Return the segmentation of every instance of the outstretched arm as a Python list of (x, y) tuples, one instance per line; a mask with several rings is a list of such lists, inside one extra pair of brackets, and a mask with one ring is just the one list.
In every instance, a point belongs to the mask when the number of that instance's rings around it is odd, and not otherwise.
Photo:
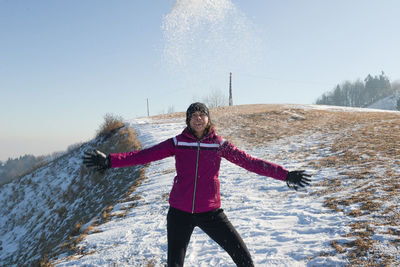
[(222, 146), (221, 150), (222, 156), (231, 162), (246, 169), (247, 170), (256, 173), (260, 175), (271, 177), (279, 180), (286, 181), (288, 187), (297, 191), (299, 187), (304, 187), (310, 185), (311, 179), (309, 179), (312, 175), (306, 174), (304, 170), (288, 171), (283, 167), (279, 165), (256, 158), (251, 156), (245, 152), (237, 148), (230, 142), (226, 141)]
[(225, 141), (221, 148), (222, 156), (229, 161), (249, 171), (256, 173), (260, 175), (271, 177), (280, 180), (285, 181), (288, 173), (288, 170), (281, 166), (273, 163), (256, 158), (237, 148), (231, 143), (229, 141)]
[(170, 156), (174, 155), (174, 145), (172, 139), (168, 139), (163, 142), (149, 148), (140, 150), (123, 153), (112, 153), (108, 156), (110, 156), (111, 168), (123, 167), (130, 166), (139, 165), (143, 165), (155, 161), (163, 159)]
[(160, 160), (167, 157), (174, 155), (174, 147), (172, 139), (169, 139), (152, 147), (146, 149), (134, 151), (123, 153), (112, 153), (107, 155), (100, 151), (96, 150), (92, 152), (85, 152), (85, 156), (83, 158), (83, 163), (88, 167), (94, 167), (98, 170), (102, 170), (110, 168), (114, 168), (123, 167), (146, 164), (150, 162)]

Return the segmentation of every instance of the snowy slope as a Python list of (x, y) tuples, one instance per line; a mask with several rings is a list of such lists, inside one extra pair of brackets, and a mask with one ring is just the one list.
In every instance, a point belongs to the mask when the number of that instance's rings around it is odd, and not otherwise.
[[(284, 182), (256, 175), (223, 160), (220, 171), (222, 207), (245, 241), (257, 266), (344, 266), (362, 260), (358, 265), (363, 265), (367, 262), (396, 267), (400, 262), (400, 205), (400, 129), (400, 112), (313, 105), (251, 105), (211, 111), (219, 128), (218, 132), (252, 155), (283, 165), (289, 169), (306, 169), (313, 174), (313, 186), (306, 191), (296, 192), (289, 190)], [(1, 266), (28, 266), (47, 251), (52, 261), (57, 266), (165, 266), (167, 249), (166, 230), (166, 216), (168, 208), (168, 196), (174, 177), (174, 158), (169, 158), (146, 166), (141, 184), (134, 181), (142, 169), (126, 168), (109, 170), (100, 175), (87, 172), (80, 163), (83, 151), (110, 146), (119, 151), (120, 136), (110, 140), (97, 139), (54, 161), (17, 181), (0, 188), (0, 262)], [(179, 115), (131, 120), (128, 125), (136, 131), (143, 147), (148, 147), (180, 133), (185, 126), (183, 116)], [(228, 255), (197, 228), (193, 234), (187, 253), (185, 266), (235, 266)], [(251, 137), (264, 138), (261, 143)], [(86, 224), (74, 227), (80, 220)], [(135, 191), (130, 190), (133, 184), (137, 187)]]
[(9, 183), (0, 187), (0, 243), (0, 266), (32, 266), (39, 261), (46, 254), (50, 255), (63, 249), (60, 245), (64, 243), (69, 246), (70, 237), (80, 234), (80, 229), (75, 225), (92, 220), (101, 213), (105, 206), (117, 202), (128, 190), (138, 175), (139, 169), (121, 170), (107, 174), (93, 174), (82, 166), (82, 160), (83, 152), (91, 149), (102, 147), (112, 152), (120, 143), (125, 144), (124, 139), (120, 134), (122, 130), (110, 138), (100, 137), (50, 162), (46, 165), (19, 179), (15, 179)]
[(400, 92), (398, 92), (394, 94), (394, 95), (386, 97), (380, 100), (369, 106), (367, 107), (373, 109), (394, 110), (397, 110), (397, 102), (400, 98)]
[[(320, 188), (314, 187), (307, 192), (295, 192), (288, 190), (285, 183), (251, 173), (223, 160), (220, 174), (222, 198), (222, 206), (230, 219), (245, 241), (257, 266), (345, 265), (348, 261), (341, 255), (325, 256), (333, 251), (330, 240), (343, 238), (348, 229), (349, 218), (340, 213), (334, 213), (323, 206), (322, 197), (310, 194)], [(144, 266), (148, 264), (163, 266), (166, 261), (167, 242), (166, 237), (166, 217), (168, 206), (166, 194), (172, 187), (174, 163), (173, 157), (151, 164), (146, 171), (147, 179), (137, 191), (142, 196), (136, 208), (132, 209), (123, 219), (113, 220), (99, 227), (99, 232), (88, 235), (79, 245), (84, 250), (82, 254), (57, 261), (57, 266), (131, 266)], [(302, 135), (276, 141), (261, 149), (247, 150), (252, 155), (279, 163), (290, 169), (302, 168), (303, 162), (291, 159), (279, 160), (279, 155), (284, 151), (295, 153), (307, 147), (318, 146), (322, 141), (329, 147), (329, 137), (306, 133)], [(229, 256), (198, 228), (193, 235), (187, 252), (185, 266), (234, 266)], [(147, 147), (156, 144), (181, 132), (184, 127), (183, 119), (162, 121), (146, 119), (147, 120), (133, 120), (130, 125), (139, 132), (139, 137)], [(322, 171), (313, 171), (315, 182), (336, 174), (335, 169), (326, 169)], [(318, 155), (313, 154), (302, 161), (313, 161), (317, 157), (324, 157), (327, 150), (320, 150)], [(355, 239), (350, 237), (343, 241), (350, 241)]]

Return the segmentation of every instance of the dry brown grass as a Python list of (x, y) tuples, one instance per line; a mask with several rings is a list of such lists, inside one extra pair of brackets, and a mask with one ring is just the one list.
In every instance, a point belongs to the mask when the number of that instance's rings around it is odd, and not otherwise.
[[(399, 171), (400, 165), (400, 113), (370, 112), (341, 112), (326, 110), (297, 109), (293, 106), (259, 105), (227, 107), (212, 110), (212, 116), (223, 136), (238, 144), (248, 146), (263, 146), (268, 142), (283, 138), (312, 132), (328, 138), (335, 137), (327, 155), (315, 161), (309, 161), (306, 167), (318, 170), (326, 168), (333, 168), (338, 170), (338, 175), (334, 177), (328, 177), (318, 184), (322, 189), (312, 194), (325, 197), (325, 206), (336, 212), (342, 212), (355, 220), (349, 226), (351, 231), (348, 237), (354, 236), (356, 240), (345, 244), (339, 244), (333, 240), (331, 244), (337, 253), (345, 253), (352, 265), (375, 266), (397, 265), (393, 256), (379, 250), (374, 245), (382, 241), (373, 238), (376, 227), (383, 226), (394, 227), (386, 233), (392, 236), (390, 243), (399, 249), (400, 240), (398, 231), (393, 231), (400, 225), (400, 205), (392, 201), (400, 196), (400, 175)], [(313, 154), (317, 155), (317, 149), (327, 149), (322, 141), (321, 146), (311, 148), (296, 157), (300, 158)], [(352, 193), (346, 194), (340, 193), (346, 181), (346, 191)], [(393, 204), (388, 207), (385, 206), (390, 200)], [(380, 173), (375, 172), (376, 167), (380, 167)]]
[[(381, 207), (389, 200), (400, 195), (399, 182), (400, 175), (392, 170), (393, 164), (398, 163), (400, 155), (399, 146), (400, 126), (400, 119), (398, 115), (382, 113), (369, 113), (360, 115), (351, 114), (341, 119), (354, 127), (347, 127), (347, 133), (336, 139), (331, 151), (341, 152), (341, 157), (336, 157), (335, 161), (328, 159), (321, 160), (320, 164), (324, 167), (346, 167), (351, 171), (345, 174), (355, 181), (360, 185), (354, 185), (353, 195), (349, 197), (343, 196), (330, 197), (325, 200), (327, 206), (335, 211), (341, 211), (349, 205), (358, 204), (359, 208), (346, 213), (347, 215), (368, 220), (368, 223), (362, 224), (355, 223), (350, 225), (353, 236), (358, 236), (357, 240), (346, 245), (351, 250), (348, 256), (352, 264), (368, 266), (382, 266), (394, 264), (392, 256), (375, 249), (374, 244), (381, 241), (373, 239), (374, 226), (384, 225), (399, 226), (400, 221), (398, 214), (399, 205), (393, 205), (385, 209)], [(381, 176), (376, 174), (373, 169), (378, 166), (385, 169), (385, 174)], [(398, 244), (394, 240), (394, 246), (398, 248)], [(359, 183), (361, 179), (366, 181), (363, 183)], [(378, 190), (386, 193), (376, 193)], [(391, 235), (395, 235), (392, 231)]]
[(40, 260), (35, 261), (32, 263), (34, 267), (53, 267), (54, 265), (49, 259), (47, 255), (43, 256)]
[[(307, 148), (296, 155), (282, 155), (282, 157), (296, 157), (300, 159), (319, 154), (318, 150), (325, 149), (329, 151), (325, 156), (320, 156), (317, 160), (305, 162), (305, 167), (316, 170), (331, 168), (339, 170), (335, 177), (328, 177), (317, 184), (321, 189), (312, 193), (316, 196), (325, 196), (324, 205), (335, 212), (342, 212), (354, 221), (349, 226), (351, 230), (347, 237), (353, 237), (354, 241), (342, 243), (332, 240), (331, 244), (335, 252), (346, 255), (353, 266), (386, 266), (398, 264), (393, 256), (379, 250), (375, 245), (381, 241), (373, 238), (377, 228), (382, 225), (390, 227), (386, 234), (392, 235), (391, 242), (398, 250), (400, 241), (399, 232), (394, 229), (400, 225), (399, 205), (392, 201), (390, 206), (385, 205), (393, 199), (400, 196), (400, 172), (395, 170), (400, 168), (400, 113), (386, 112), (364, 112), (323, 110), (298, 108), (294, 105), (246, 105), (239, 106), (214, 108), (210, 110), (212, 122), (216, 123), (218, 132), (227, 139), (239, 146), (251, 147), (264, 146), (269, 142), (289, 137), (305, 135), (315, 133), (322, 136), (322, 140), (335, 138), (326, 142), (321, 142), (319, 146)], [(180, 118), (184, 121), (185, 113), (176, 113), (155, 117), (159, 119), (173, 119)], [(352, 193), (341, 193), (344, 186), (348, 188), (344, 191)], [(324, 256), (332, 256), (329, 252)], [(375, 170), (380, 167), (379, 173)]]
[[(130, 209), (135, 207), (140, 199), (140, 196), (134, 193), (137, 188), (145, 178), (144, 173), (145, 169), (141, 167), (130, 169), (124, 169), (118, 170), (118, 177), (111, 177), (109, 180), (105, 179), (104, 173), (93, 172), (82, 166), (80, 169), (80, 173), (72, 185), (84, 188), (87, 184), (88, 180), (92, 179), (96, 185), (102, 185), (104, 190), (111, 191), (108, 186), (114, 186), (113, 192), (119, 192), (122, 188), (126, 190), (123, 198), (115, 201), (114, 196), (111, 198), (104, 198), (102, 204), (106, 207), (99, 213), (95, 213), (100, 215), (92, 221), (94, 222), (83, 230), (82, 226), (88, 222), (88, 217), (83, 221), (79, 221), (72, 224), (69, 230), (69, 236), (60, 247), (62, 249), (56, 253), (65, 252), (74, 256), (81, 256), (87, 254), (84, 247), (78, 245), (87, 235), (99, 232), (98, 228), (100, 224), (110, 221), (114, 217), (121, 218), (127, 216)], [(118, 124), (114, 124), (118, 126), (112, 130), (112, 134), (106, 137), (106, 141), (103, 139), (97, 139), (96, 148), (106, 153), (119, 152), (123, 152), (140, 149), (140, 144), (136, 137), (136, 133), (129, 127), (119, 128)], [(72, 186), (70, 191), (69, 189), (61, 196), (64, 202), (74, 201), (77, 198), (75, 193), (82, 190), (72, 190)], [(132, 202), (128, 205), (124, 205), (121, 211), (113, 212), (114, 205), (120, 202), (128, 202)], [(56, 211), (61, 216), (67, 211), (63, 206)], [(78, 220), (83, 220), (81, 217), (77, 217)], [(113, 130), (120, 129), (117, 131)]]
[(269, 105), (250, 105), (244, 106), (217, 108), (211, 111), (212, 118), (216, 121), (218, 128), (224, 132), (224, 137), (237, 144), (245, 142), (249, 145), (255, 146), (259, 146), (267, 142), (290, 136), (301, 134), (302, 132), (307, 131), (309, 126), (307, 122), (318, 120), (317, 115), (312, 113), (308, 114), (303, 110), (288, 109), (281, 106)]
[[(239, 146), (265, 146), (266, 143), (289, 137), (305, 135), (315, 133), (329, 141), (313, 147), (308, 148), (295, 155), (282, 155), (282, 157), (296, 157), (300, 159), (313, 155), (319, 155), (319, 150), (328, 149), (329, 153), (313, 161), (304, 161), (305, 167), (316, 170), (327, 168), (337, 169), (337, 175), (329, 177), (318, 183), (319, 190), (312, 193), (317, 197), (324, 197), (324, 205), (335, 212), (341, 212), (352, 219), (349, 225), (350, 233), (344, 238), (351, 238), (355, 241), (345, 243), (333, 240), (331, 242), (334, 252), (319, 256), (331, 256), (337, 253), (345, 255), (353, 266), (378, 266), (395, 265), (393, 256), (379, 250), (376, 245), (380, 240), (374, 239), (374, 235), (379, 231), (379, 226), (387, 226), (388, 230), (384, 233), (391, 236), (390, 242), (399, 249), (400, 241), (398, 227), (400, 223), (399, 204), (392, 201), (390, 205), (386, 205), (389, 201), (400, 196), (400, 172), (395, 170), (400, 168), (400, 113), (370, 112), (351, 112), (297, 108), (296, 106), (269, 105), (247, 105), (211, 109), (211, 118), (216, 125), (220, 134)], [(144, 172), (122, 201), (136, 203), (140, 200), (140, 196), (133, 193), (144, 178)], [(185, 113), (176, 113), (153, 117), (157, 119), (174, 119), (178, 118), (184, 121)], [(341, 190), (344, 186), (348, 188), (344, 191), (352, 193), (342, 193)], [(162, 199), (167, 200), (168, 194), (162, 195)], [(381, 168), (377, 174), (376, 167)], [(166, 174), (173, 170), (165, 170)], [(149, 267), (153, 261), (148, 261)]]
[(339, 254), (347, 252), (346, 251), (346, 250), (343, 246), (336, 242), (337, 241), (332, 240), (331, 243), (331, 244), (335, 249), (336, 253), (340, 253)]
[(106, 113), (104, 117), (104, 121), (98, 130), (96, 136), (96, 138), (102, 136), (108, 137), (121, 128), (125, 125), (122, 118), (119, 116), (114, 115), (109, 113)]
[(119, 132), (117, 138), (122, 141), (117, 143), (117, 148), (116, 146), (115, 151), (125, 152), (127, 151), (134, 150), (138, 150), (142, 147), (141, 146), (140, 142), (138, 141), (136, 133), (129, 127), (126, 127), (120, 131)]

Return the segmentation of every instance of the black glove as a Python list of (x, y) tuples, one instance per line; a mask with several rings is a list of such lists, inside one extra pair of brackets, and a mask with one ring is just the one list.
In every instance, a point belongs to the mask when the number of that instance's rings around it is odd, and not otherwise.
[(94, 150), (93, 152), (88, 152), (86, 151), (84, 156), (83, 159), (83, 164), (85, 164), (88, 168), (92, 167), (96, 167), (96, 170), (100, 171), (103, 170), (110, 168), (111, 166), (110, 160), (108, 156), (102, 152), (98, 150)]
[(298, 190), (299, 186), (302, 187), (309, 186), (311, 181), (311, 179), (305, 177), (311, 177), (311, 175), (303, 173), (306, 171), (302, 170), (297, 170), (295, 171), (291, 171), (287, 174), (286, 181), (288, 187), (292, 189)]

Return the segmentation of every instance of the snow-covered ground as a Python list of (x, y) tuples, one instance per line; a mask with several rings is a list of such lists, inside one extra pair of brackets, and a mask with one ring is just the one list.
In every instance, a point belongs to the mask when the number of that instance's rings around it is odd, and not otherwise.
[(394, 94), (394, 95), (386, 97), (374, 103), (367, 108), (375, 109), (392, 110), (397, 110), (397, 102), (400, 98), (400, 92), (398, 92)]
[[(319, 189), (315, 186), (305, 191), (297, 192), (289, 190), (284, 182), (253, 174), (223, 159), (221, 166), (220, 178), (221, 182), (222, 207), (231, 221), (243, 238), (251, 253), (256, 266), (342, 266), (348, 263), (342, 254), (334, 254), (331, 240), (344, 240), (343, 236), (348, 232), (349, 217), (341, 213), (332, 212), (323, 206), (323, 197), (312, 193)], [(134, 193), (141, 196), (137, 206), (129, 211), (125, 217), (119, 218), (115, 217), (109, 222), (98, 226), (97, 231), (89, 234), (79, 245), (83, 250), (83, 254), (63, 259), (64, 254), (55, 262), (56, 266), (147, 266), (163, 266), (166, 262), (167, 245), (166, 232), (166, 216), (168, 209), (168, 194), (172, 185), (174, 174), (174, 158), (170, 158), (150, 164), (146, 171), (146, 179)], [(300, 161), (290, 157), (280, 157), (283, 151), (293, 153), (311, 147), (316, 147), (323, 141), (329, 147), (329, 139), (325, 136), (321, 136), (305, 133), (300, 136), (296, 136), (269, 143), (261, 148), (246, 150), (250, 154), (282, 165), (291, 170), (302, 168), (304, 162), (313, 160), (317, 157), (323, 157), (328, 150), (320, 149), (318, 155), (314, 154), (307, 156)], [(196, 229), (193, 234), (188, 249), (184, 266), (235, 266), (228, 254), (200, 230)], [(184, 127), (184, 120), (180, 118), (166, 120), (138, 119), (130, 121), (131, 125), (137, 132), (143, 147), (148, 147), (180, 133)], [(327, 168), (321, 171), (312, 171), (314, 183), (328, 177), (335, 175), (336, 170)], [(125, 203), (114, 206), (114, 213), (118, 213)], [(350, 237), (343, 241), (355, 240)]]

